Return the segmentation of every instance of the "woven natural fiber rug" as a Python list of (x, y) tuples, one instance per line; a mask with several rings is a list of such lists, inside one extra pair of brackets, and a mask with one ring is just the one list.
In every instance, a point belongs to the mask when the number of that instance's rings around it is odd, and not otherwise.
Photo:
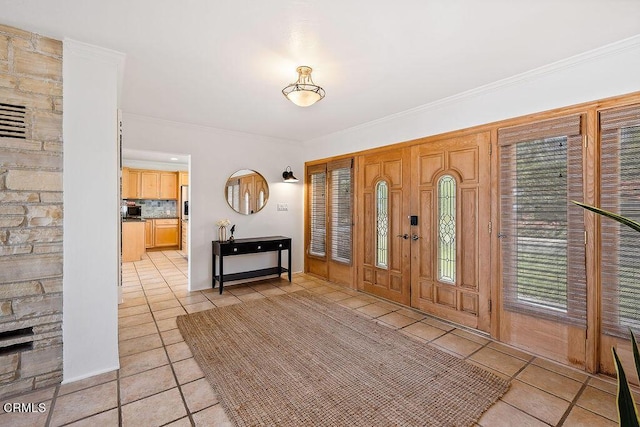
[(410, 338), (312, 294), (302, 291), (204, 311), (177, 317), (177, 324), (198, 363), (215, 390), (230, 420), (238, 426), (367, 426), (470, 426), (508, 389), (508, 382), (486, 371)]

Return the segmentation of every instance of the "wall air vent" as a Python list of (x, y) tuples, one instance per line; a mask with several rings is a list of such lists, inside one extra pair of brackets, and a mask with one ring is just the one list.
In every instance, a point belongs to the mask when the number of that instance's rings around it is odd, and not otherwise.
[(32, 327), (29, 327), (2, 332), (0, 332), (0, 356), (7, 354), (30, 350), (33, 349), (34, 332)]
[(26, 126), (25, 122), (26, 110), (26, 106), (15, 105), (4, 103), (0, 103), (0, 137), (4, 137), (26, 139)]

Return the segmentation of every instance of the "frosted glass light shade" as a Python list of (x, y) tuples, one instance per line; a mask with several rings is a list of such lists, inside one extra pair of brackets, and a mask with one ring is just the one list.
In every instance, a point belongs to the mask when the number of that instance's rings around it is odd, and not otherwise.
[(321, 96), (316, 92), (308, 90), (299, 90), (288, 93), (287, 98), (295, 104), (301, 107), (306, 107), (312, 105), (321, 99)]

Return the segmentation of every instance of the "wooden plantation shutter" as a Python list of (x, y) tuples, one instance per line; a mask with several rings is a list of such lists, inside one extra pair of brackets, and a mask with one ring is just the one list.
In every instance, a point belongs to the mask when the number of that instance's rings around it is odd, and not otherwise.
[[(631, 327), (636, 333), (640, 333), (640, 234), (615, 221), (603, 218), (601, 222), (601, 253), (602, 333), (623, 338), (628, 337), (628, 328)], [(640, 221), (640, 105), (634, 105), (600, 112), (601, 140), (601, 208)]]
[(309, 254), (315, 256), (322, 257), (326, 257), (326, 228), (327, 208), (326, 191), (327, 187), (326, 182), (326, 165), (310, 166), (307, 170), (310, 185), (309, 187), (310, 195), (309, 200), (310, 204), (309, 208), (310, 216), (310, 231)]
[(583, 200), (583, 188), (581, 116), (575, 115), (566, 117), (507, 128), (499, 129), (500, 164), (501, 228), (500, 233), (503, 291), (503, 307), (508, 310), (578, 325), (586, 325), (586, 292), (584, 230), (584, 211), (571, 203), (571, 200)]
[(352, 224), (353, 178), (352, 159), (344, 159), (331, 162), (327, 164), (327, 170), (329, 174), (330, 198), (329, 202), (330, 222), (329, 226), (331, 235), (330, 243), (331, 247), (331, 260), (343, 263), (350, 264), (352, 260)]

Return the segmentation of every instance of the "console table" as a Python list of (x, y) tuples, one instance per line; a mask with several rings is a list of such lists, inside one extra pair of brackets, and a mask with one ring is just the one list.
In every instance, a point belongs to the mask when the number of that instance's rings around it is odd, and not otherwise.
[[(224, 283), (225, 282), (276, 274), (279, 275), (284, 272), (288, 272), (288, 278), (291, 283), (291, 238), (282, 236), (265, 237), (238, 239), (231, 241), (212, 241), (212, 259), (213, 271), (212, 286), (214, 289), (217, 280), (220, 286), (220, 294), (222, 294)], [(228, 256), (233, 256), (259, 253), (278, 251), (278, 262), (276, 267), (267, 268), (236, 273), (228, 274), (223, 273), (224, 258)], [(288, 250), (288, 268), (282, 267), (282, 250)], [(218, 264), (216, 267), (216, 255), (218, 258)]]

